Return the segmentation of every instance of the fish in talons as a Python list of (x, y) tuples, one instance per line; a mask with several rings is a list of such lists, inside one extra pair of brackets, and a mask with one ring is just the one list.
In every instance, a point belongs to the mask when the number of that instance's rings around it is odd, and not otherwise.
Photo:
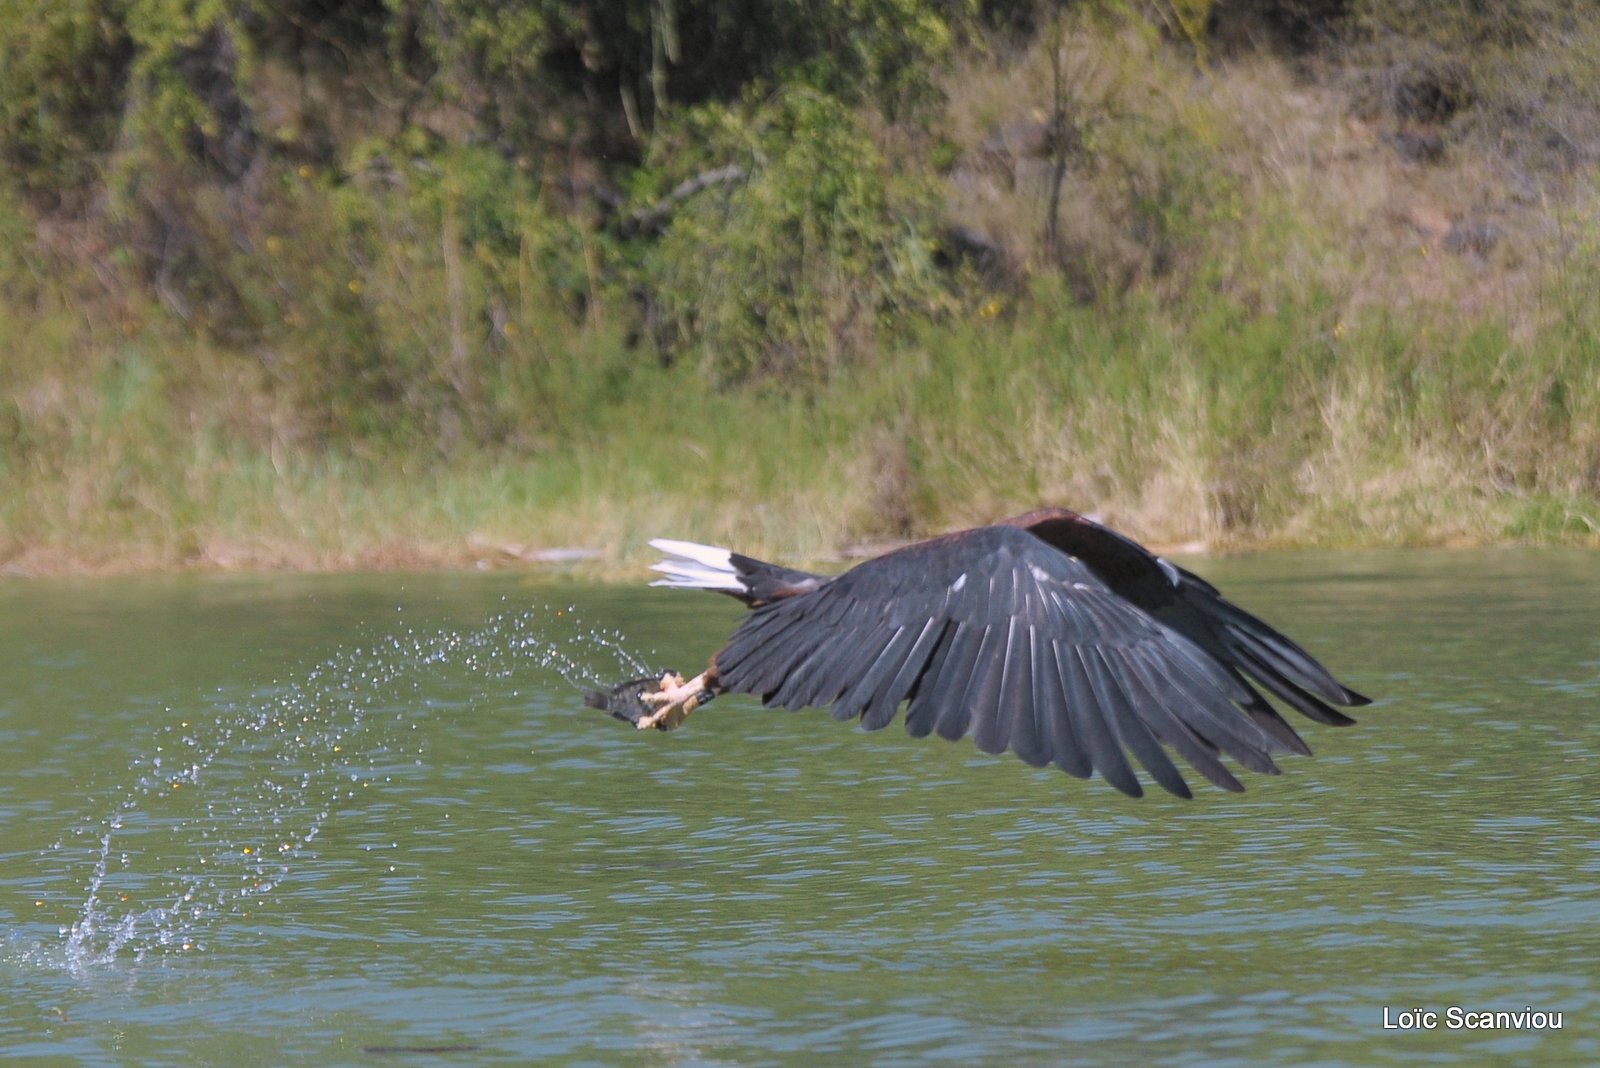
[(717, 692), (710, 670), (688, 681), (678, 673), (670, 670), (659, 674), (626, 680), (604, 690), (586, 690), (583, 697), (586, 705), (606, 712), (616, 719), (631, 723), (639, 730), (672, 730), (681, 725), (692, 712), (710, 702)]

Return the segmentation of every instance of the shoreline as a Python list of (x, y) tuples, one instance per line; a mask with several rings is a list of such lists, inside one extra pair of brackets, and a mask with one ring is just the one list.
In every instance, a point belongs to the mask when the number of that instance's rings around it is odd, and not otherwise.
[[(230, 546), (223, 552), (205, 552), (177, 562), (152, 549), (113, 553), (75, 552), (51, 549), (22, 549), (0, 558), (0, 583), (66, 579), (109, 579), (189, 575), (338, 575), (419, 572), (514, 572), (551, 581), (627, 581), (647, 572), (651, 551), (613, 551), (594, 546), (493, 543), (469, 535), (458, 546), (391, 545), (330, 555), (309, 547)], [(1221, 546), (1198, 540), (1144, 543), (1154, 554), (1170, 557), (1216, 557), (1293, 552), (1375, 552), (1426, 549), (1456, 552), (1504, 549), (1596, 549), (1585, 539), (1533, 540), (1472, 540), (1452, 538), (1427, 541), (1379, 542), (1345, 542), (1329, 545), (1251, 541)], [(765, 555), (796, 566), (838, 571), (921, 538), (860, 541), (833, 553), (762, 551)]]

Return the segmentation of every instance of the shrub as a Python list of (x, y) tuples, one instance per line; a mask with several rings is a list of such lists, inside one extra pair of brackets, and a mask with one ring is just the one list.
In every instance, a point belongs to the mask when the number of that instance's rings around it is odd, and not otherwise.
[(133, 52), (132, 43), (120, 21), (110, 15), (117, 5), (108, 0), (0, 0), (0, 154), (14, 182), (34, 195), (51, 202), (94, 179), (97, 161), (111, 144)]
[(718, 384), (782, 373), (801, 383), (822, 379), (871, 350), (899, 314), (935, 314), (945, 303), (923, 234), (932, 203), (924, 188), (895, 181), (857, 115), (835, 98), (812, 90), (789, 90), (743, 110), (707, 106), (694, 114), (681, 130), (701, 146), (687, 158), (736, 163), (746, 170), (745, 180), (725, 192), (707, 192), (683, 204), (644, 269), (680, 339), (700, 344), (706, 377)]

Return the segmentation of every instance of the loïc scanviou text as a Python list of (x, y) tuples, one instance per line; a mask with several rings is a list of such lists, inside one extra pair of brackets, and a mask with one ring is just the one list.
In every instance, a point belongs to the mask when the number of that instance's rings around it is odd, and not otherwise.
[(1453, 1005), (1440, 1010), (1415, 1007), (1398, 1009), (1390, 1006), (1383, 1006), (1382, 1028), (1387, 1030), (1558, 1030), (1564, 1027), (1564, 1013), (1527, 1007), (1511, 1010), (1475, 1010)]

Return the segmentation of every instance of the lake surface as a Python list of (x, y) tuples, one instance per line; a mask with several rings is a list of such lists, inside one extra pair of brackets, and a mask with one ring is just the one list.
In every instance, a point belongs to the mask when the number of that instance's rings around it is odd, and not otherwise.
[[(1600, 558), (1592, 552), (1301, 554), (1185, 561), (1320, 655), (1346, 682), (1378, 699), (1349, 730), (1303, 725), (1316, 758), (1285, 758), (1283, 777), (1248, 776), (1243, 797), (1197, 785), (1192, 803), (1153, 793), (1142, 800), (958, 745), (721, 699), (673, 734), (640, 734), (583, 706), (568, 676), (624, 677), (640, 664), (697, 670), (739, 617), (739, 606), (714, 596), (644, 589), (536, 585), (516, 574), (173, 578), (0, 582), (0, 1056), (66, 1063), (1029, 1064), (1600, 1064)], [(1451, 1008), (1562, 1013), (1562, 1028), (1451, 1028)], [(1434, 1028), (1384, 1029), (1414, 1008), (1438, 1013)]]

